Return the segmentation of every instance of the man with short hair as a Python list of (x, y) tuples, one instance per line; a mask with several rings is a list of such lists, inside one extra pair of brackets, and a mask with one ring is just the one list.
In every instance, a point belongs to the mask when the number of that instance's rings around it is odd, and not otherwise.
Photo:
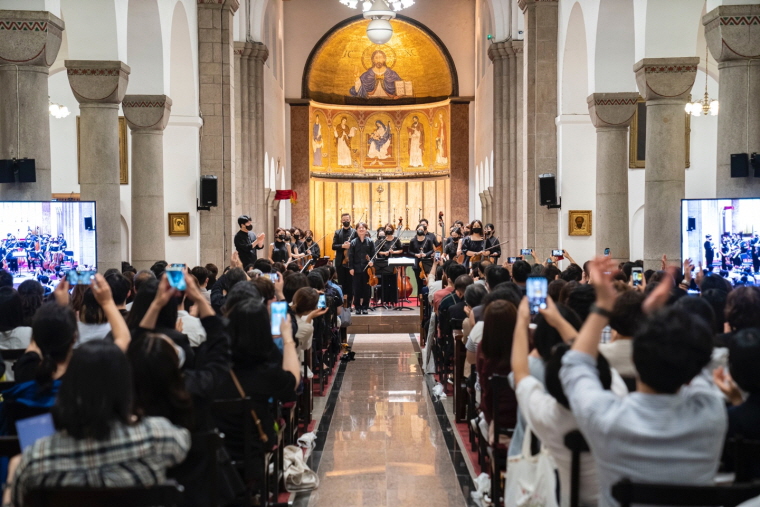
[[(0, 269), (0, 288), (7, 287), (13, 287), (13, 276), (8, 272), (1, 268)], [(0, 261), (1, 263), (1, 258)]]
[(131, 292), (131, 283), (125, 276), (119, 273), (114, 273), (105, 278), (111, 290), (112, 296), (117, 308), (123, 317), (126, 319), (129, 312), (126, 308), (127, 300)]
[(436, 314), (438, 313), (439, 306), (444, 297), (452, 293), (454, 289), (455, 280), (462, 275), (467, 274), (467, 269), (463, 264), (451, 263), (446, 272), (446, 277), (448, 282), (447, 286), (439, 290), (434, 294), (433, 301), (433, 308)]
[(532, 271), (531, 265), (526, 261), (522, 260), (518, 260), (512, 267), (512, 275), (513, 280), (519, 287), (524, 296), (526, 292), (526, 284), (527, 278), (531, 275)]
[[(353, 298), (353, 277), (347, 264), (348, 260), (347, 253), (349, 247), (356, 234), (355, 229), (351, 227), (351, 216), (348, 212), (341, 215), (341, 227), (335, 231), (332, 244), (332, 247), (335, 252), (334, 264), (336, 268), (339, 283), (341, 286), (343, 295), (348, 299), (350, 312), (350, 303)], [(342, 264), (346, 258), (346, 265)]]
[(491, 291), (499, 284), (512, 281), (509, 271), (504, 267), (496, 265), (489, 265), (485, 271), (486, 288)]
[(207, 288), (209, 277), (209, 271), (205, 267), (201, 266), (196, 266), (191, 270), (191, 274), (195, 277), (198, 282), (200, 289), (200, 291), (204, 298), (210, 303), (210, 292)]
[(234, 245), (243, 268), (247, 268), (249, 265), (253, 265), (256, 260), (256, 249), (263, 249), (265, 238), (265, 233), (261, 233), (252, 237), (253, 227), (251, 219), (248, 215), (242, 215), (238, 217), (239, 230), (234, 237)]
[[(148, 281), (153, 280), (157, 280), (156, 275), (152, 271), (148, 270), (140, 270), (134, 277), (133, 282), (135, 294), (139, 293), (141, 287)], [(129, 312), (134, 302), (131, 302), (126, 305), (125, 309)]]

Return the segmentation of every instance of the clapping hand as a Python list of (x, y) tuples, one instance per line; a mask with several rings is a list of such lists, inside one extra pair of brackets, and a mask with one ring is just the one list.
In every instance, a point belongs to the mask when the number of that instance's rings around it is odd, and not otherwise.
[(56, 301), (58, 305), (65, 306), (69, 304), (69, 292), (70, 287), (68, 282), (66, 279), (66, 275), (59, 280), (59, 282), (54, 291), (54, 296)]

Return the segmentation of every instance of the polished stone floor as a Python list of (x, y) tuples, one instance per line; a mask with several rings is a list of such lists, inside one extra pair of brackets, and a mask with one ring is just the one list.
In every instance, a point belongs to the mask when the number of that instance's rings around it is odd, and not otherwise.
[(352, 346), (357, 358), (348, 364), (336, 380), (336, 388), (326, 402), (320, 427), (325, 429), (323, 448), (316, 450), (312, 462), (320, 478), (320, 487), (309, 496), (308, 505), (314, 507), (341, 505), (350, 506), (467, 506), (461, 483), (469, 481), (469, 473), (464, 469), (458, 477), (454, 464), (457, 444), (453, 443), (450, 428), (445, 435), (442, 426), (447, 427), (445, 411), (435, 406), (428, 393), (428, 383), (421, 372), (409, 334), (385, 335), (355, 335)]

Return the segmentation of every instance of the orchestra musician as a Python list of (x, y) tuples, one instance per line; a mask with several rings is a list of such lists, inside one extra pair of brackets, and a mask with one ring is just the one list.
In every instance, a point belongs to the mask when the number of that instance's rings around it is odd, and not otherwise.
[(720, 254), (721, 256), (721, 269), (727, 271), (728, 269), (728, 255), (730, 251), (729, 236), (725, 234), (721, 238)]
[(304, 241), (305, 253), (311, 256), (311, 259), (317, 259), (321, 257), (321, 250), (319, 244), (314, 242), (313, 238), (314, 234), (311, 229), (305, 231), (305, 237)]
[(289, 244), (287, 241), (287, 235), (285, 229), (281, 228), (277, 228), (275, 232), (275, 241), (270, 244), (269, 258), (272, 263), (280, 262), (286, 265), (291, 261), (291, 252)]
[(430, 241), (433, 245), (434, 248), (438, 247), (442, 244), (437, 238), (436, 233), (428, 231), (429, 222), (426, 218), (422, 218), (418, 224), (423, 226), (426, 236)]
[(357, 236), (352, 240), (347, 250), (349, 274), (353, 277), (353, 291), (354, 309), (357, 315), (367, 315), (369, 308), (371, 292), (368, 282), (368, 275), (366, 268), (373, 265), (372, 259), (375, 253), (375, 248), (374, 243), (369, 236), (367, 226), (364, 222), (359, 222), (356, 226), (356, 232)]
[(347, 259), (347, 251), (350, 246), (350, 242), (356, 234), (356, 230), (351, 227), (351, 216), (348, 212), (341, 215), (341, 223), (342, 227), (336, 230), (333, 238), (332, 247), (336, 254), (334, 262), (337, 271), (339, 284), (350, 306), (353, 294), (353, 282), (349, 267), (344, 264), (344, 259)]
[(460, 227), (453, 227), (444, 247), (444, 255), (447, 260), (453, 259), (457, 256), (457, 252), (459, 248), (459, 243), (462, 236)]
[(706, 240), (703, 245), (705, 252), (706, 268), (710, 271), (712, 271), (713, 264), (715, 252), (715, 247), (712, 238), (711, 234), (706, 234)]
[(302, 232), (298, 227), (294, 227), (285, 233), (288, 235), (287, 240), (290, 244), (292, 260), (297, 262), (302, 268), (303, 264), (303, 259), (306, 255), (306, 246), (302, 240), (303, 236)]
[(755, 232), (749, 242), (751, 250), (751, 254), (753, 267), (753, 272), (756, 273), (760, 270), (760, 237)]
[(483, 236), (484, 230), (482, 221), (476, 219), (472, 221), (469, 227), (470, 235), (461, 240), (459, 249), (457, 255), (463, 255), (465, 256), (463, 264), (467, 267), (469, 267), (471, 257), (482, 252), (486, 247), (486, 241)]
[(498, 262), (501, 255), (501, 249), (500, 240), (495, 235), (495, 228), (493, 224), (490, 223), (485, 225), (484, 231), (485, 233), (486, 243), (485, 248), (488, 249), (488, 260), (495, 265), (499, 265)]
[[(403, 250), (400, 240), (394, 236), (395, 232), (394, 226), (389, 222), (384, 228), (384, 238), (385, 242), (378, 246), (378, 252), (374, 262), (376, 273), (380, 279), (380, 296), (383, 306), (387, 307), (397, 303), (398, 299), (397, 287), (398, 289), (397, 279), (393, 267), (389, 265), (389, 259), (402, 254)], [(378, 231), (378, 238), (382, 234)]]
[[(415, 281), (417, 285), (417, 293), (420, 294), (423, 284), (421, 274), (424, 273), (424, 278), (426, 278), (432, 267), (433, 261), (434, 244), (428, 236), (421, 222), (417, 227), (416, 232), (416, 236), (410, 241), (409, 245), (408, 252), (413, 255), (415, 259), (415, 263), (412, 267), (415, 277)], [(420, 268), (420, 262), (421, 260), (422, 270)]]

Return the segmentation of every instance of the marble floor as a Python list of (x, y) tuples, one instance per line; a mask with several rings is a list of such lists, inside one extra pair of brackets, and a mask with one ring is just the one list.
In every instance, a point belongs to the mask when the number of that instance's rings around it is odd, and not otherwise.
[(320, 479), (320, 487), (312, 493), (298, 496), (294, 505), (315, 507), (339, 505), (354, 506), (418, 506), (422, 505), (462, 507), (472, 504), (467, 499), (472, 482), (443, 405), (432, 401), (428, 390), (432, 383), (422, 375), (413, 343), (413, 334), (352, 335), (356, 360), (339, 369), (334, 387), (326, 401), (317, 433), (320, 441), (310, 460)]

